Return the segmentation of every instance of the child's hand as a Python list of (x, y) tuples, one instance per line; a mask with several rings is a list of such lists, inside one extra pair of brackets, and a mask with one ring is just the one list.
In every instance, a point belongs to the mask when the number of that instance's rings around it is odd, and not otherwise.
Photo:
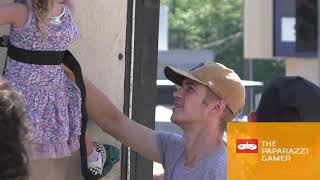
[(63, 66), (65, 75), (70, 79), (74, 81), (75, 81), (75, 77), (73, 73), (69, 68), (64, 65)]

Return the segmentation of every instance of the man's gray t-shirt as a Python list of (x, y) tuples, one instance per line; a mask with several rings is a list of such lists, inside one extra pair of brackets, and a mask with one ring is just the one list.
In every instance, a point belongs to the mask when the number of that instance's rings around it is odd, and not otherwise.
[(162, 132), (158, 132), (156, 136), (157, 136), (157, 141), (158, 151), (160, 154), (160, 159), (164, 169), (164, 180), (226, 180), (226, 147), (214, 153), (207, 158), (198, 162), (193, 168), (184, 166), (185, 160), (184, 152), (185, 152), (184, 147), (181, 136), (175, 134)]

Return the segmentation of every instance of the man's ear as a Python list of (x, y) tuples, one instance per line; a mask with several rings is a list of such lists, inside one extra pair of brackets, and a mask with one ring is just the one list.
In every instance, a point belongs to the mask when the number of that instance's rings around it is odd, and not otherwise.
[(248, 115), (247, 120), (248, 118), (248, 122), (256, 122), (256, 116), (255, 112), (250, 112)]
[(227, 106), (226, 102), (222, 100), (217, 101), (215, 104), (214, 102), (213, 109), (214, 110), (216, 110), (218, 112), (222, 112), (222, 114)]

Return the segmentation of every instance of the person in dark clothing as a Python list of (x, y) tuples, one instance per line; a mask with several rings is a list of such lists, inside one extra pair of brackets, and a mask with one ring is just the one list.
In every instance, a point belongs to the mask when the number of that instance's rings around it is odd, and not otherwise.
[(260, 122), (320, 122), (320, 87), (305, 79), (297, 76), (292, 77), (280, 77), (275, 80), (263, 91), (259, 105), (255, 113), (250, 113), (248, 117), (248, 121), (255, 122), (253, 121)]

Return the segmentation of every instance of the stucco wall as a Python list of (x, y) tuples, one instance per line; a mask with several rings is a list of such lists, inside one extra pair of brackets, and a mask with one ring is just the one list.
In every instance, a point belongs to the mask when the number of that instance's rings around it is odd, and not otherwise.
[[(76, 7), (76, 11), (74, 19), (81, 34), (81, 38), (70, 48), (79, 61), (82, 66), (83, 74), (95, 84), (100, 89), (105, 93), (109, 95), (110, 98), (121, 111), (123, 107), (124, 89), (124, 79), (125, 61), (124, 63), (126, 30), (127, 1), (121, 0), (112, 0), (108, 1), (102, 0), (89, 1), (85, 0), (74, 0)], [(80, 174), (79, 153), (75, 152), (72, 157), (59, 160), (44, 160), (31, 162), (30, 169), (30, 179), (35, 180), (39, 179), (43, 180), (48, 179), (52, 180), (75, 179), (75, 180), (82, 179)], [(120, 148), (120, 143), (101, 131), (94, 123), (89, 122), (89, 133), (96, 140), (100, 142), (109, 143), (113, 144)], [(109, 175), (102, 179), (120, 179), (120, 162), (113, 169)], [(4, 62), (5, 53), (5, 49), (0, 49), (0, 55), (1, 63)], [(2, 26), (0, 30), (0, 36), (9, 29)], [(123, 56), (122, 60), (117, 59), (120, 52)]]

